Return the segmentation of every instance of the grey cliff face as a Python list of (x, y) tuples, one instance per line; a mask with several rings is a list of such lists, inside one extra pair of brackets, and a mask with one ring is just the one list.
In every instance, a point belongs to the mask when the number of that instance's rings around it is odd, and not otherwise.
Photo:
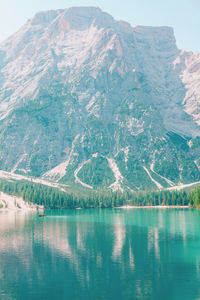
[(39, 13), (25, 24), (20, 30), (0, 45), (0, 168), (12, 172), (20, 173), (78, 185), (90, 189), (103, 188), (136, 190), (167, 187), (177, 184), (193, 182), (200, 179), (200, 54), (182, 51), (177, 48), (173, 30), (168, 27), (148, 27), (140, 26), (133, 28), (129, 23), (115, 21), (111, 16), (94, 7), (88, 8), (80, 7)]

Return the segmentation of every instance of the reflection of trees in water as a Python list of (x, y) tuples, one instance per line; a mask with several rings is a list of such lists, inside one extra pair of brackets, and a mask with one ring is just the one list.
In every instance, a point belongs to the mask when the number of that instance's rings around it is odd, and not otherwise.
[[(7, 222), (6, 227), (1, 226), (0, 235), (0, 251), (5, 254), (0, 259), (1, 273), (0, 282), (5, 290), (11, 289), (15, 299), (19, 299), (25, 285), (30, 291), (33, 287), (32, 277), (37, 283), (38, 292), (43, 293), (44, 296), (48, 294), (49, 289), (54, 286), (51, 294), (62, 292), (63, 297), (68, 295), (68, 299), (79, 299), (78, 294), (86, 295), (84, 299), (92, 298), (94, 292), (99, 295), (99, 299), (109, 299), (108, 295), (115, 299), (145, 299), (149, 297), (153, 299), (169, 299), (173, 296), (174, 290), (178, 290), (187, 300), (177, 284), (177, 278), (181, 281), (189, 277), (199, 279), (199, 266), (200, 256), (199, 252), (194, 250), (192, 260), (188, 262), (184, 261), (188, 256), (190, 250), (186, 243), (192, 240), (196, 241), (196, 235), (186, 234), (190, 222), (195, 222), (195, 218), (191, 218), (190, 214), (186, 215), (184, 211), (168, 212), (124, 212), (105, 210), (103, 211), (93, 211), (89, 213), (81, 212), (79, 216), (61, 216), (57, 218), (53, 216), (42, 220), (33, 217), (29, 218), (25, 215), (21, 218), (1, 220), (0, 224)], [(188, 282), (187, 284), (191, 290), (196, 291), (198, 281)], [(19, 283), (16, 289), (14, 282)], [(166, 284), (170, 284), (171, 288), (167, 288)], [(23, 278), (21, 284), (19, 278)], [(185, 263), (183, 272), (183, 261)], [(190, 228), (194, 228), (192, 223)], [(165, 290), (165, 296), (162, 295)]]

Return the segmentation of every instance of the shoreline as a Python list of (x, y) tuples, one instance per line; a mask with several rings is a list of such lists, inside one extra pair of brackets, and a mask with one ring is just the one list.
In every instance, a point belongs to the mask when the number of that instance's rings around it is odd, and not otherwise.
[(173, 208), (180, 209), (188, 209), (190, 208), (189, 204), (188, 206), (172, 205), (162, 205), (148, 206), (144, 206), (128, 205), (123, 205), (125, 206), (116, 207), (114, 208), (129, 209), (168, 209), (172, 208), (175, 209)]
[(23, 200), (23, 198), (12, 195), (7, 194), (3, 192), (0, 192), (0, 212), (21, 211), (28, 212), (32, 212), (43, 211), (44, 209), (44, 207), (43, 206), (32, 203), (29, 203)]

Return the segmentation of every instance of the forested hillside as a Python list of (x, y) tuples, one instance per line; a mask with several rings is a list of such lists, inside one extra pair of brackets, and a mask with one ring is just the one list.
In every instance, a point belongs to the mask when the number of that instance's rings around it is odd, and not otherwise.
[(200, 187), (198, 187), (193, 191), (185, 192), (187, 191), (166, 191), (168, 190), (157, 192), (154, 191), (150, 192), (141, 192), (135, 193), (129, 192), (121, 193), (123, 192), (101, 191), (97, 192), (93, 191), (87, 192), (70, 190), (66, 191), (36, 183), (25, 181), (17, 181), (9, 182), (1, 179), (0, 184), (0, 190), (8, 194), (14, 195), (22, 197), (25, 201), (37, 204), (42, 205), (47, 209), (55, 209), (78, 208), (109, 208), (127, 205), (145, 206), (150, 205), (154, 206), (159, 205), (173, 205), (184, 206), (189, 205), (192, 207), (200, 207)]

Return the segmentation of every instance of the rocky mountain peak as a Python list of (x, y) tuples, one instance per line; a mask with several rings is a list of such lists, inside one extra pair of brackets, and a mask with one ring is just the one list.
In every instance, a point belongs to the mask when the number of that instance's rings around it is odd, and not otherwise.
[(28, 24), (29, 23), (34, 26), (35, 25), (39, 25), (43, 24), (44, 27), (47, 22), (47, 24), (51, 22), (57, 17), (65, 11), (63, 10), (50, 10), (48, 11), (42, 11), (37, 13), (34, 17), (29, 20), (28, 19)]
[(61, 22), (66, 22), (68, 25), (65, 29), (63, 25), (63, 29), (70, 30), (85, 30), (89, 28), (93, 23), (100, 27), (107, 27), (115, 22), (112, 16), (104, 12), (100, 8), (94, 7), (71, 7), (71, 8), (52, 11), (41, 12), (36, 14), (29, 22), (33, 25), (37, 26), (38, 25), (46, 26), (46, 25), (50, 26), (52, 22), (58, 24)]

